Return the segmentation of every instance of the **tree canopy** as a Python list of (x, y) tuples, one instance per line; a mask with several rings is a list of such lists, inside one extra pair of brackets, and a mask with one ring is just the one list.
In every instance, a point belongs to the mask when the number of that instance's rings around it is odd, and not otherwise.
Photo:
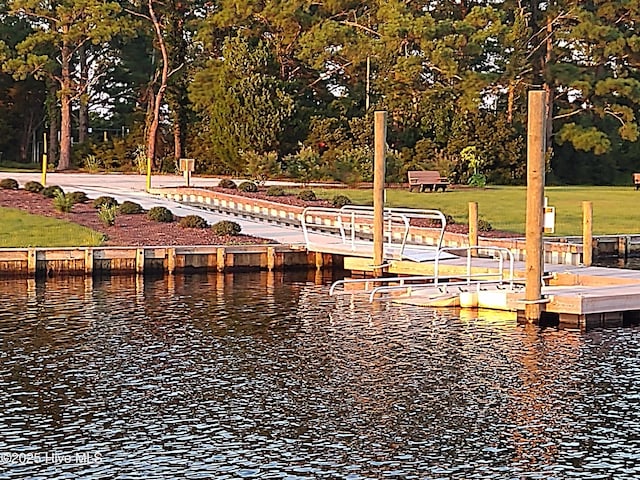
[(395, 0), (330, 0), (320, 3), (300, 0), (138, 1), (59, 0), (45, 3), (28, 0), (9, 0), (1, 3), (0, 52), (0, 146), (5, 160), (32, 161), (36, 156), (44, 130), (60, 130), (59, 169), (81, 165), (91, 153), (112, 169), (139, 159), (140, 145), (158, 168), (171, 170), (181, 156), (195, 157), (200, 171), (251, 175), (266, 168), (273, 174), (356, 181), (369, 178), (373, 110), (389, 111), (389, 181), (404, 181), (407, 169), (435, 168), (459, 182), (467, 182), (474, 173), (460, 152), (474, 150), (490, 183), (519, 183), (524, 182), (527, 91), (542, 88), (547, 94), (549, 180), (558, 183), (628, 183), (631, 172), (640, 170), (638, 113), (640, 102), (640, 38), (637, 27), (640, 16), (640, 1), (466, 1), (410, 2)]

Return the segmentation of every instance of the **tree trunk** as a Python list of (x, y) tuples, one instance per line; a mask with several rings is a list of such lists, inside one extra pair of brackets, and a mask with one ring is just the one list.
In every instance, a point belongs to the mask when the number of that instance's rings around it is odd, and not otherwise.
[(88, 104), (88, 93), (87, 89), (88, 81), (88, 71), (86, 50), (86, 46), (83, 44), (79, 49), (80, 82), (79, 111), (79, 143), (84, 143), (88, 138), (89, 119)]
[(183, 137), (180, 114), (176, 114), (175, 116), (173, 128), (174, 142), (174, 157), (177, 162), (183, 157), (183, 148), (182, 137)]
[[(546, 80), (544, 84), (544, 89), (546, 93), (546, 139), (545, 137), (547, 153), (552, 154), (553, 150), (552, 145), (553, 123), (553, 113), (555, 90)], [(550, 15), (547, 19), (546, 29), (547, 33), (545, 63), (545, 69), (553, 62), (553, 24)]]
[(58, 85), (52, 81), (49, 84), (48, 100), (47, 101), (48, 106), (47, 110), (49, 126), (48, 145), (47, 153), (48, 155), (48, 163), (52, 165), (56, 164), (58, 160), (59, 148), (58, 138), (60, 122), (57, 93), (58, 91)]
[(160, 86), (155, 96), (153, 107), (152, 116), (149, 126), (147, 141), (147, 155), (150, 161), (155, 162), (157, 134), (159, 125), (160, 112), (163, 100), (163, 97), (167, 87), (169, 68), (168, 56), (161, 25), (156, 15), (153, 5), (153, 0), (148, 0), (148, 6), (149, 14), (155, 30), (157, 42), (161, 52), (162, 58), (162, 66)]
[(60, 140), (60, 157), (57, 170), (65, 170), (70, 168), (71, 146), (71, 97), (70, 93), (72, 88), (70, 67), (71, 53), (69, 46), (65, 43), (62, 48), (61, 53), (61, 89), (60, 93), (61, 111)]

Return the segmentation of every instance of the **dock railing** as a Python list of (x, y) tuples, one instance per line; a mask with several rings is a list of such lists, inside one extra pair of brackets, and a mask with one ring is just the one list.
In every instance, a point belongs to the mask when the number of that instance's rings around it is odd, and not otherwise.
[[(421, 276), (389, 277), (358, 279), (345, 279), (334, 282), (330, 287), (329, 295), (352, 293), (369, 293), (369, 301), (374, 301), (377, 296), (387, 293), (404, 290), (406, 294), (410, 294), (417, 289), (430, 289), (444, 293), (452, 288), (469, 290), (492, 286), (513, 289), (518, 280), (514, 276), (514, 260), (512, 252), (506, 248), (486, 246), (471, 246), (467, 247), (439, 248), (434, 261), (434, 274)], [(443, 255), (452, 253), (461, 254), (459, 258), (466, 258), (466, 269), (465, 273), (452, 276), (444, 276), (439, 274)], [(473, 273), (473, 259), (489, 259), (497, 260), (496, 272)], [(347, 290), (346, 285), (363, 285), (359, 291)], [(508, 266), (506, 276), (505, 271), (506, 264)], [(450, 259), (450, 255), (445, 256)], [(337, 289), (342, 286), (342, 290)]]
[[(359, 247), (372, 245), (374, 214), (372, 207), (347, 205), (339, 209), (323, 207), (308, 207), (304, 209), (301, 218), (301, 224), (305, 242), (308, 247), (311, 243), (309, 234), (311, 230), (320, 230), (329, 231), (338, 235), (343, 246), (352, 252), (356, 252)], [(425, 220), (434, 224), (434, 228), (440, 229), (435, 246), (416, 245), (412, 248), (436, 251), (442, 246), (446, 224), (446, 217), (442, 212), (435, 210), (396, 208), (386, 208), (383, 210), (385, 255), (401, 260), (405, 258), (405, 252), (412, 223), (418, 220)]]

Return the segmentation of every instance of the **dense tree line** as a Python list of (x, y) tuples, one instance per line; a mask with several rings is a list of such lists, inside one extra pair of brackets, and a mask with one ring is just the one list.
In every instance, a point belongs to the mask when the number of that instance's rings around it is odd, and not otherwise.
[(383, 108), (389, 112), (388, 180), (403, 181), (407, 169), (436, 168), (461, 183), (482, 174), (492, 183), (522, 183), (525, 175), (526, 93), (533, 88), (547, 91), (548, 179), (558, 183), (628, 183), (631, 171), (640, 171), (638, 131), (640, 40), (636, 26), (640, 18), (640, 1), (587, 1), (459, 0), (455, 1), (251, 0), (9, 0), (0, 2), (0, 143), (1, 161), (38, 162), (45, 135), (57, 167), (142, 168), (149, 157), (157, 170), (173, 170), (179, 157), (196, 157), (199, 171), (260, 177), (287, 175), (305, 180), (334, 179), (351, 182), (371, 180), (372, 111)]

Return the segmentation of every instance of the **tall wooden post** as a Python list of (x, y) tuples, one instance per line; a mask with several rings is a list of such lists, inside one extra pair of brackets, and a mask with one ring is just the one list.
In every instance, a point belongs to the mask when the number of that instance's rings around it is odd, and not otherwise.
[(592, 222), (593, 211), (592, 202), (586, 201), (582, 202), (583, 218), (583, 266), (592, 266), (593, 245)]
[[(478, 247), (478, 202), (468, 202), (468, 222), (469, 226), (468, 237), (469, 247)], [(472, 249), (472, 255), (474, 252)]]
[(541, 310), (541, 297), (543, 254), (543, 220), (544, 198), (545, 168), (545, 125), (546, 91), (530, 91), (528, 98), (527, 166), (527, 193), (526, 216), (526, 262), (525, 317), (529, 322), (539, 321)]
[(44, 136), (42, 163), (41, 184), (46, 187), (46, 179), (48, 166), (47, 147), (47, 134), (45, 131)]
[(384, 260), (383, 256), (384, 250), (384, 198), (385, 164), (386, 134), (387, 111), (375, 111), (374, 140), (374, 174), (373, 197), (374, 219), (373, 231), (374, 241), (373, 252), (374, 276), (379, 277), (383, 275), (383, 269), (381, 266)]

